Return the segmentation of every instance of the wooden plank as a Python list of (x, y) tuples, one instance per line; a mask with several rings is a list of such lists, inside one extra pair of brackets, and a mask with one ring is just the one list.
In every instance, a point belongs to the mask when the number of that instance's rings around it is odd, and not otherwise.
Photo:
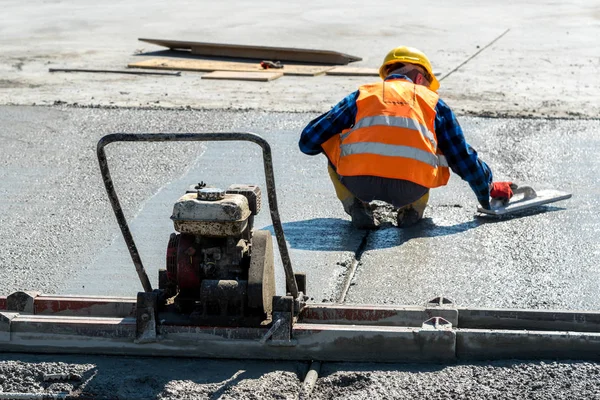
[(327, 75), (342, 76), (379, 76), (379, 70), (376, 68), (370, 68), (352, 67), (342, 66), (340, 67), (336, 67), (326, 72)]
[(362, 58), (334, 51), (326, 50), (281, 47), (242, 45), (200, 42), (180, 41), (157, 39), (151, 39), (141, 38), (138, 40), (176, 50), (190, 50), (192, 54), (215, 57), (222, 57), (245, 58), (261, 60), (263, 59), (283, 62), (288, 61), (343, 65), (356, 61), (361, 61)]
[(281, 72), (255, 72), (233, 71), (214, 71), (202, 75), (202, 79), (234, 80), (253, 81), (257, 81), (264, 82), (269, 81), (280, 78), (284, 74)]
[(162, 70), (195, 71), (201, 72), (222, 71), (253, 72), (271, 72), (276, 71), (281, 72), (285, 75), (314, 76), (323, 74), (334, 67), (330, 66), (298, 65), (284, 65), (284, 68), (275, 70), (273, 69), (263, 70), (259, 63), (234, 62), (217, 60), (185, 59), (162, 59), (152, 59), (128, 64), (128, 68), (138, 68)]

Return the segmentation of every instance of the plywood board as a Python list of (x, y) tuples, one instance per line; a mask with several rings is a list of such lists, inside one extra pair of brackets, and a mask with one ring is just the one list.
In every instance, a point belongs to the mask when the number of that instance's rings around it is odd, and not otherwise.
[(378, 77), (379, 73), (378, 69), (374, 68), (349, 67), (346, 66), (342, 66), (340, 67), (336, 67), (326, 72), (327, 75), (344, 76), (373, 76)]
[(284, 75), (280, 72), (255, 72), (233, 71), (214, 71), (209, 73), (202, 75), (202, 79), (234, 80), (253, 81), (259, 81), (264, 82), (274, 80)]
[(326, 50), (263, 46), (229, 44), (155, 39), (138, 38), (139, 40), (176, 50), (179, 49), (190, 50), (192, 54), (214, 57), (222, 57), (245, 58), (260, 60), (287, 61), (341, 65), (345, 65), (350, 62), (361, 61), (362, 58), (334, 51)]
[(478, 208), (478, 212), (491, 216), (505, 216), (542, 205), (571, 198), (572, 194), (555, 190), (541, 190), (537, 192), (537, 196), (532, 198), (516, 194), (507, 205), (492, 206), (491, 210), (484, 209), (480, 207)]
[(262, 69), (259, 63), (234, 62), (215, 60), (185, 59), (162, 59), (152, 59), (128, 64), (128, 68), (138, 68), (162, 70), (193, 71), (205, 72), (218, 71), (257, 72), (272, 72), (274, 71), (281, 72), (286, 75), (314, 76), (323, 74), (334, 67), (330, 66), (298, 65), (286, 65), (281, 69)]

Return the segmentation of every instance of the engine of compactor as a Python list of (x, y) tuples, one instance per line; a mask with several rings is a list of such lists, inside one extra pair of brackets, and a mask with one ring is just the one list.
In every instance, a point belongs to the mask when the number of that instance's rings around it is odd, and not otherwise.
[(172, 216), (175, 232), (171, 236), (168, 244), (165, 269), (159, 271), (159, 288), (178, 313), (186, 316), (196, 323), (211, 325), (259, 325), (268, 322), (272, 311), (272, 299), (275, 293), (273, 248), (270, 231), (253, 231), (254, 216), (259, 213), (261, 206), (261, 192), (259, 187), (254, 185), (232, 185), (226, 190), (207, 187), (202, 183), (190, 187), (174, 205)]

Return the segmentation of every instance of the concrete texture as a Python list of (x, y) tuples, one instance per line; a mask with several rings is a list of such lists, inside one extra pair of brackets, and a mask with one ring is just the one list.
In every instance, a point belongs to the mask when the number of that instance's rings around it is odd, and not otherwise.
[[(371, 3), (331, 1), (280, 2), (223, 1), (219, 2), (198, 1), (99, 3), (89, 0), (75, 2), (34, 0), (25, 4), (16, 0), (6, 0), (0, 18), (0, 103), (29, 105), (62, 103), (84, 105), (253, 109), (277, 111), (325, 111), (367, 79), (323, 76), (313, 78), (287, 77), (268, 83), (219, 82), (202, 80), (199, 73), (184, 73), (182, 77), (160, 77), (117, 75), (48, 73), (48, 68), (124, 68), (130, 62), (168, 54), (160, 47), (137, 41), (138, 37), (329, 49), (361, 56), (364, 60), (354, 66), (377, 67), (390, 49), (402, 44), (418, 47), (427, 53), (443, 80), (440, 92), (458, 112), (480, 115), (598, 117), (600, 108), (597, 98), (597, 76), (600, 71), (600, 49), (596, 44), (600, 22), (600, 8), (593, 2), (581, 0), (567, 2), (539, 1), (478, 2), (433, 0), (419, 5), (416, 11), (390, 1)], [(446, 75), (507, 30), (511, 31), (446, 79)], [(244, 12), (231, 13), (233, 7)]]
[[(219, 399), (262, 400), (267, 399), (290, 400), (296, 399), (309, 363), (276, 363), (178, 359), (162, 358), (158, 359), (14, 354), (0, 356), (0, 392), (64, 393), (68, 392), (87, 397), (136, 400), (141, 399)], [(405, 365), (324, 363), (311, 399), (350, 399), (355, 400), (420, 398), (443, 399), (591, 399), (600, 397), (598, 379), (600, 368), (598, 364), (577, 361), (565, 362), (546, 361), (526, 362), (513, 360), (498, 362), (461, 363), (450, 365)], [(48, 373), (79, 374), (82, 380), (43, 381), (43, 376)]]
[(598, 398), (600, 394), (600, 386), (597, 382), (598, 365), (580, 362), (571, 362), (559, 363), (550, 361), (544, 362), (527, 363), (516, 361), (426, 366), (406, 365), (402, 366), (333, 364), (324, 364), (314, 397), (315, 400), (336, 399), (373, 399), (377, 398), (400, 399), (416, 398), (439, 399), (555, 399)]
[[(71, 393), (87, 398), (125, 399), (131, 400), (156, 399), (294, 399), (299, 390), (301, 382), (297, 376), (304, 374), (307, 367), (302, 363), (276, 363), (205, 360), (162, 358), (129, 358), (70, 356), (2, 355), (0, 363), (0, 392), (13, 393), (25, 392), (38, 393)], [(43, 381), (43, 376), (50, 373), (76, 374), (81, 376), (81, 380), (66, 379), (52, 382)]]
[[(353, 229), (335, 197), (321, 157), (301, 156), (296, 147), (298, 132), (314, 115), (221, 111), (217, 112), (79, 109), (59, 107), (0, 107), (1, 154), (1, 238), (5, 245), (0, 248), (0, 284), (5, 294), (18, 289), (37, 289), (47, 293), (133, 293), (141, 288), (124, 248), (101, 183), (94, 152), (97, 138), (114, 131), (134, 132), (248, 130), (263, 134), (273, 146), (280, 210), (295, 267), (309, 273), (309, 294), (317, 301), (336, 299), (349, 262), (365, 234)], [(468, 139), (494, 170), (498, 180), (510, 178), (544, 187), (556, 186), (575, 193), (572, 200), (542, 209), (546, 212), (497, 222), (485, 222), (472, 218), (477, 204), (467, 185), (454, 177), (449, 187), (435, 191), (421, 228), (403, 232), (390, 228), (371, 233), (347, 301), (365, 303), (420, 303), (440, 292), (454, 298), (462, 305), (598, 308), (593, 291), (599, 282), (593, 259), (598, 254), (597, 181), (597, 121), (563, 121), (469, 118), (461, 118)], [(220, 361), (97, 357), (4, 355), (0, 364), (0, 388), (4, 391), (67, 391), (119, 398), (187, 398), (294, 399), (308, 365), (303, 363), (242, 363)], [(348, 364), (326, 364), (315, 390), (315, 398), (374, 398), (379, 397), (494, 398), (502, 388), (508, 397), (594, 398), (599, 390), (596, 381), (600, 363), (545, 363), (503, 362), (431, 366)], [(118, 191), (133, 225), (153, 282), (164, 257), (172, 202), (189, 183), (199, 179), (224, 184), (250, 181), (262, 184), (259, 148), (250, 144), (239, 146), (213, 143), (193, 145), (112, 145), (107, 149)], [(84, 382), (42, 383), (42, 372), (83, 373)], [(256, 225), (270, 229), (270, 222), (263, 211)]]
[(476, 120), (466, 120), (464, 126), (470, 141), (492, 168), (496, 180), (510, 180), (540, 188), (559, 188), (573, 193), (572, 199), (541, 208), (538, 213), (499, 220), (474, 218), (473, 199), (467, 185), (454, 175), (449, 186), (433, 191), (423, 223), (408, 230), (387, 229), (371, 233), (347, 302), (410, 304), (424, 302), (439, 294), (453, 299), (459, 306), (561, 309), (599, 309), (600, 303), (595, 295), (600, 279), (593, 256), (600, 253), (598, 208), (600, 204), (596, 173), (600, 167), (600, 159), (592, 155), (600, 143), (597, 137), (599, 123), (586, 121), (506, 120)]
[[(364, 57), (356, 66), (378, 67), (386, 52), (399, 44), (413, 45), (428, 53), (442, 80), (441, 95), (458, 113), (487, 116), (598, 118), (600, 107), (597, 97), (600, 49), (597, 45), (600, 7), (589, 1), (430, 1), (411, 11), (391, 1), (370, 4), (333, 1), (276, 2), (136, 1), (117, 3), (5, 0), (0, 15), (0, 104), (129, 107), (122, 110), (0, 106), (0, 294), (28, 288), (48, 293), (131, 294), (141, 288), (122, 242), (100, 179), (95, 158), (95, 141), (108, 132), (181, 132), (240, 129), (263, 133), (273, 146), (281, 214), (295, 269), (307, 271), (309, 292), (314, 301), (335, 301), (350, 263), (365, 233), (354, 231), (337, 202), (325, 171), (323, 158), (300, 156), (295, 143), (298, 132), (315, 114), (274, 114), (269, 111), (323, 112), (368, 79), (337, 77), (285, 77), (270, 83), (201, 81), (201, 73), (183, 73), (181, 77), (47, 73), (53, 67), (121, 69), (129, 62), (173, 54), (136, 40), (144, 37), (331, 49)], [(449, 187), (435, 191), (424, 223), (404, 233), (389, 226), (370, 235), (347, 301), (362, 303), (421, 303), (438, 293), (453, 297), (461, 306), (597, 308), (598, 204), (598, 121), (462, 118), (467, 137), (493, 169), (497, 178), (572, 191), (574, 199), (543, 208), (543, 212), (493, 223), (473, 218), (476, 202), (467, 185), (454, 177)], [(0, 391), (60, 392), (123, 399), (295, 399), (308, 364), (110, 357), (4, 354), (0, 355)], [(321, 399), (422, 398), (599, 398), (600, 363), (509, 361), (443, 365), (324, 364), (313, 398)], [(204, 180), (225, 186), (234, 181), (262, 182), (258, 149), (247, 143), (244, 157), (233, 144), (164, 145), (115, 145), (108, 148), (114, 179), (153, 283), (164, 258), (172, 202), (191, 181)], [(81, 373), (82, 381), (42, 382), (43, 373)], [(508, 29), (508, 33), (451, 75), (445, 76)], [(154, 111), (148, 109), (217, 109), (213, 112)], [(263, 211), (256, 225), (270, 230), (269, 216)]]
[[(273, 147), (280, 213), (296, 270), (308, 273), (309, 292), (315, 301), (335, 301), (349, 263), (365, 234), (352, 228), (334, 194), (325, 170), (323, 157), (306, 157), (297, 150), (297, 134), (311, 115), (216, 112), (118, 111), (53, 108), (2, 108), (3, 156), (2, 214), (6, 218), (1, 234), (6, 245), (0, 248), (0, 258), (8, 273), (1, 279), (5, 292), (22, 289), (64, 294), (132, 295), (141, 287), (121, 238), (101, 183), (94, 151), (97, 139), (108, 132), (249, 130), (262, 133)], [(454, 175), (449, 186), (434, 191), (424, 223), (410, 230), (384, 229), (371, 234), (346, 302), (355, 303), (419, 304), (441, 293), (466, 306), (597, 309), (600, 305), (593, 293), (600, 279), (591, 255), (598, 254), (598, 192), (594, 184), (599, 160), (591, 155), (600, 145), (595, 135), (599, 122), (586, 121), (462, 119), (468, 139), (495, 171), (496, 179), (509, 179), (543, 188), (554, 187), (574, 192), (573, 199), (543, 208), (540, 214), (494, 222), (474, 218), (476, 202), (468, 186)], [(205, 143), (201, 144), (114, 144), (107, 148), (117, 188), (129, 217), (152, 283), (157, 283), (157, 269), (163, 267), (165, 247), (170, 233), (172, 204), (191, 183), (202, 180), (224, 187), (232, 183), (264, 183), (260, 148), (254, 144)], [(272, 229), (266, 207), (256, 220), (256, 228)], [(536, 144), (547, 140), (546, 147)]]
[[(154, 124), (163, 121), (159, 126), (164, 130), (169, 130), (170, 118), (164, 121), (164, 115), (171, 114), (179, 120), (179, 128), (190, 132), (227, 130), (259, 132), (271, 145), (275, 164), (278, 204), (295, 271), (308, 273), (309, 295), (316, 301), (334, 301), (339, 290), (340, 279), (364, 236), (364, 232), (352, 230), (349, 221), (343, 221), (345, 215), (331, 191), (331, 184), (326, 176), (323, 158), (308, 158), (297, 150), (297, 133), (305, 119), (302, 115), (277, 114), (273, 115), (246, 113), (144, 112), (135, 131), (142, 132), (146, 123)], [(201, 181), (223, 188), (235, 183), (259, 184), (263, 190), (264, 209), (255, 220), (255, 229), (269, 229), (274, 235), (267, 204), (261, 148), (251, 143), (203, 143), (196, 159), (189, 165), (184, 164), (187, 159), (174, 155), (173, 165), (180, 163), (181, 175), (148, 198), (131, 221), (132, 231), (152, 283), (157, 286), (158, 268), (164, 268), (164, 256), (169, 235), (173, 230), (171, 215), (173, 204), (191, 184)], [(100, 251), (90, 266), (85, 266), (84, 271), (69, 281), (60, 289), (62, 293), (108, 295), (130, 295), (140, 288), (129, 254), (122, 239), (118, 237), (110, 246)], [(276, 257), (276, 275), (279, 293), (284, 294), (284, 274), (275, 242)], [(116, 173), (134, 172), (126, 163), (116, 161), (110, 165)], [(137, 112), (117, 111), (112, 118), (136, 120)], [(107, 152), (112, 153), (113, 147), (135, 149), (136, 145), (116, 143), (107, 148)], [(98, 113), (88, 110), (76, 110), (77, 117), (87, 118)], [(130, 193), (128, 182), (116, 187), (119, 194)], [(92, 189), (102, 196), (103, 185)], [(139, 153), (132, 157), (148, 158), (145, 154)], [(307, 204), (305, 196), (311, 196), (314, 200)], [(185, 148), (190, 145), (182, 143), (175, 147)], [(166, 154), (157, 157), (165, 163)], [(317, 243), (313, 240), (315, 236), (323, 239)], [(106, 286), (108, 280), (114, 283)], [(90, 159), (92, 165), (96, 162)]]

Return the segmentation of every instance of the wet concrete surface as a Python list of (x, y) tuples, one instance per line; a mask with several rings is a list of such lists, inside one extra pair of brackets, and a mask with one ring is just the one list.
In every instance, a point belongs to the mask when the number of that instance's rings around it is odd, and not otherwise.
[[(340, 279), (366, 233), (352, 229), (336, 198), (331, 196), (331, 185), (324, 170), (325, 162), (322, 158), (309, 158), (300, 153), (296, 144), (298, 131), (304, 121), (301, 115), (261, 115), (225, 113), (225, 117), (232, 117), (226, 130), (259, 132), (271, 145), (275, 169), (278, 205), (295, 272), (306, 272), (308, 276), (309, 294), (314, 301), (332, 301), (338, 296)], [(263, 191), (263, 208), (255, 220), (255, 228), (270, 230), (275, 240), (268, 206), (261, 150), (256, 144), (241, 142), (236, 144), (211, 142), (202, 144), (202, 150), (190, 166), (182, 165), (182, 174), (145, 201), (131, 222), (132, 231), (151, 281), (156, 287), (159, 268), (164, 268), (166, 245), (173, 226), (170, 218), (174, 203), (190, 185), (202, 181), (224, 189), (235, 183), (259, 184)], [(74, 279), (68, 282), (61, 292), (72, 294), (130, 295), (139, 289), (139, 283), (124, 241), (118, 236), (110, 246), (100, 251), (93, 263)], [(284, 275), (276, 242), (274, 241), (278, 293), (285, 294)], [(218, 117), (205, 120), (195, 131), (214, 131), (224, 129), (213, 121), (223, 121)], [(116, 161), (111, 167), (116, 171), (125, 167)], [(129, 188), (120, 185), (118, 193), (127, 193)], [(132, 145), (118, 143), (110, 145), (127, 147)]]
[[(1, 214), (0, 283), (4, 295), (18, 289), (36, 289), (48, 293), (133, 294), (141, 288), (127, 254), (123, 251), (118, 230), (104, 191), (95, 158), (95, 144), (102, 135), (113, 132), (248, 130), (263, 134), (273, 147), (280, 211), (295, 268), (309, 273), (309, 293), (315, 301), (334, 300), (349, 262), (365, 234), (354, 230), (339, 205), (328, 180), (323, 157), (302, 156), (297, 149), (297, 133), (314, 114), (273, 114), (250, 112), (195, 112), (13, 107), (1, 107), (0, 112), (0, 175)], [(492, 167), (498, 180), (510, 178), (542, 188), (555, 187), (573, 192), (573, 199), (545, 208), (537, 214), (492, 223), (473, 218), (476, 202), (467, 185), (454, 178), (448, 187), (435, 191), (422, 225), (409, 231), (386, 229), (371, 233), (347, 301), (358, 303), (420, 303), (438, 293), (453, 297), (461, 306), (598, 308), (593, 289), (599, 284), (594, 259), (598, 254), (598, 157), (598, 121), (509, 120), (461, 118), (468, 139)], [(176, 361), (99, 357), (2, 355), (0, 389), (46, 391), (39, 370), (87, 370), (99, 365), (99, 373), (90, 382), (96, 395), (115, 395), (119, 398), (151, 397), (164, 398), (220, 398), (246, 398), (251, 399), (294, 398), (305, 367), (303, 363), (243, 363), (250, 379), (238, 379), (239, 362)], [(449, 365), (436, 367), (391, 365), (327, 364), (317, 384), (315, 398), (375, 398), (379, 397), (496, 398), (501, 387), (515, 399), (523, 392), (534, 398), (591, 398), (597, 395), (600, 363), (520, 363), (516, 362)], [(155, 270), (163, 265), (165, 244), (172, 227), (168, 218), (174, 199), (192, 182), (199, 179), (225, 185), (235, 182), (263, 182), (259, 148), (247, 143), (241, 157), (238, 145), (214, 144), (112, 145), (108, 149), (114, 179), (127, 214), (131, 220), (152, 280), (156, 282)], [(270, 229), (267, 214), (263, 211), (255, 226)], [(167, 381), (155, 374), (163, 368), (172, 372)], [(220, 165), (228, 157), (228, 166)]]
[(461, 306), (470, 306), (560, 309), (599, 309), (600, 301), (596, 295), (600, 274), (596, 267), (595, 257), (600, 252), (598, 207), (600, 203), (597, 173), (600, 168), (600, 159), (593, 154), (600, 144), (597, 135), (599, 123), (583, 121), (567, 123), (541, 120), (474, 120), (463, 123), (470, 141), (492, 168), (497, 181), (508, 179), (540, 189), (556, 188), (574, 193), (572, 199), (542, 207), (532, 212), (500, 220), (474, 218), (473, 200), (466, 184), (454, 176), (447, 187), (432, 191), (430, 205), (421, 224), (407, 230), (387, 229), (371, 233), (347, 302), (407, 304), (421, 303), (438, 295), (445, 295)]
[[(3, 279), (5, 290), (32, 289), (58, 293), (130, 295), (141, 287), (111, 212), (98, 171), (94, 148), (99, 137), (110, 132), (246, 130), (262, 133), (273, 149), (280, 212), (295, 268), (309, 274), (309, 293), (316, 301), (335, 300), (343, 276), (365, 233), (353, 229), (336, 199), (324, 167), (324, 158), (303, 156), (297, 149), (298, 132), (313, 115), (289, 114), (83, 110), (79, 109), (6, 107), (2, 113), (4, 138), (2, 214), (6, 220), (1, 231), (7, 245), (0, 249), (4, 266), (10, 271)], [(434, 190), (423, 223), (409, 230), (385, 229), (371, 233), (347, 301), (357, 303), (417, 304), (442, 293), (463, 306), (558, 308), (598, 308), (598, 300), (593, 294), (600, 278), (593, 261), (598, 252), (598, 197), (597, 174), (599, 163), (593, 152), (598, 148), (598, 121), (503, 120), (462, 118), (469, 140), (493, 169), (497, 179), (511, 179), (540, 188), (557, 188), (573, 192), (573, 199), (543, 207), (534, 215), (497, 221), (474, 218), (476, 202), (468, 186), (454, 175), (448, 187)], [(225, 187), (232, 183), (264, 183), (260, 148), (250, 143), (156, 144), (114, 144), (107, 148), (114, 178), (152, 282), (156, 285), (157, 269), (164, 267), (164, 250), (171, 231), (171, 206), (189, 184), (202, 180)], [(266, 207), (256, 220), (256, 228), (272, 229)]]

